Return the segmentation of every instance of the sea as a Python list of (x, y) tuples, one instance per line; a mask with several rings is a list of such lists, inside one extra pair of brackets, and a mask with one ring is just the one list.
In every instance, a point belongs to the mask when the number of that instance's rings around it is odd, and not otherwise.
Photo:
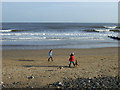
[(42, 49), (56, 49), (73, 48), (77, 49), (84, 48), (94, 48), (113, 47), (118, 47), (118, 45), (119, 41), (108, 37), (109, 36), (113, 36), (118, 37), (120, 30), (120, 28), (117, 23), (2, 23), (1, 29), (0, 32), (0, 42), (2, 43), (1, 45), (3, 50), (13, 50), (20, 49), (22, 50), (33, 49), (37, 50)]

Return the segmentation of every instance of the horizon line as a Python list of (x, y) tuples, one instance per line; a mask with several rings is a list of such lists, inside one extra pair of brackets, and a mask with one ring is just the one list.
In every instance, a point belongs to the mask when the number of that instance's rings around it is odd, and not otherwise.
[(118, 22), (20, 22), (22, 21), (18, 22), (12, 22), (14, 21), (10, 22), (0, 22), (1, 23), (120, 23)]
[(94, 0), (1, 0), (1, 2), (119, 2), (119, 0), (96, 0), (98, 1)]

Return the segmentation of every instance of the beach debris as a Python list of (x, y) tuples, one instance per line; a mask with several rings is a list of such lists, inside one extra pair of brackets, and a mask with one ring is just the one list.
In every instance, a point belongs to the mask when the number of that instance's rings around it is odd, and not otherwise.
[(11, 84), (15, 85), (20, 84), (20, 82), (14, 82)]
[(0, 90), (2, 88), (3, 82), (1, 82), (0, 85)]
[(27, 76), (28, 79), (34, 79), (36, 77), (32, 76)]
[(7, 77), (10, 79), (11, 79), (11, 77)]
[(88, 80), (89, 83), (92, 81)]
[(103, 60), (105, 59), (100, 59)]
[(63, 67), (61, 66), (58, 68), (63, 69)]
[(61, 82), (56, 82), (54, 83), (49, 85), (51, 86), (52, 85), (53, 87), (57, 87), (58, 88), (63, 86), (65, 85)]
[(62, 82), (58, 82), (58, 86), (63, 86)]
[(1, 85), (3, 89), (4, 88), (7, 86), (4, 84)]
[(28, 86), (25, 88), (33, 88), (35, 87)]
[(4, 82), (1, 82), (2, 85)]
[(58, 89), (61, 87), (57, 86)]
[(1, 82), (0, 84), (0, 88), (6, 87), (5, 86), (4, 82)]

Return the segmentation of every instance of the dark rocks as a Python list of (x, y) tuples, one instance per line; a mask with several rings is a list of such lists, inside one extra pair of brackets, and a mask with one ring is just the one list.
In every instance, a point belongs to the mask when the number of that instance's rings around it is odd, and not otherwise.
[(120, 40), (120, 37), (110, 36), (107, 37), (117, 40)]
[(5, 82), (1, 82), (0, 84), (0, 88), (6, 87), (4, 83)]
[(54, 86), (63, 86), (65, 85), (61, 82), (57, 82), (52, 84)]
[(64, 79), (63, 82), (57, 82), (53, 84), (51, 84), (51, 87), (58, 87), (59, 86), (61, 88), (120, 88), (120, 84), (118, 80), (118, 77), (102, 77), (96, 78), (97, 77), (93, 78), (78, 78), (74, 80), (75, 79), (69, 79), (71, 78), (67, 79)]
[(26, 86), (28, 87), (24, 87), (27, 88), (34, 88), (30, 86)]
[(116, 32), (120, 32), (119, 28), (118, 30), (110, 30), (108, 31)]
[(52, 87), (56, 88), (60, 88), (64, 87), (64, 84), (61, 82), (56, 82), (52, 84), (50, 84), (46, 87), (50, 88), (54, 88)]
[(34, 79), (36, 77), (32, 76), (27, 76), (28, 79)]
[(14, 82), (11, 84), (15, 85), (21, 83), (19, 82)]
[(60, 66), (59, 68), (62, 69), (64, 68)]
[[(115, 76), (116, 77), (110, 77), (106, 76), (108, 77), (98, 77), (90, 78), (92, 77), (86, 78), (78, 78), (74, 79), (70, 78), (64, 78), (63, 81), (59, 81), (51, 84), (47, 84), (49, 85), (45, 86), (46, 89), (46, 87), (51, 88), (57, 88), (62, 89), (69, 90), (69, 88), (78, 88), (74, 90), (79, 90), (79, 88), (88, 88), (89, 90), (93, 90), (93, 88), (120, 88), (120, 86), (119, 77)], [(0, 85), (3, 87), (1, 88), (9, 88), (7, 87), (12, 88), (22, 87), (24, 86), (26, 88), (34, 88), (32, 87), (36, 88), (34, 87), (40, 88), (39, 83), (31, 83), (33, 84), (26, 83), (19, 81), (15, 82), (10, 83), (12, 84), (6, 84), (2, 82)], [(31, 76), (29, 76), (29, 79), (33, 79), (33, 77)]]

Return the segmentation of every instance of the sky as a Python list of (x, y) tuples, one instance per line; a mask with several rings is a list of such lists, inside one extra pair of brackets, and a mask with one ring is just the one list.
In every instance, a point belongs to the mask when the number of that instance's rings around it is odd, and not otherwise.
[(117, 23), (118, 21), (118, 3), (116, 2), (3, 2), (2, 5), (2, 21), (5, 22), (72, 22), (89, 23)]
[(0, 0), (3, 2), (119, 2), (120, 0)]

